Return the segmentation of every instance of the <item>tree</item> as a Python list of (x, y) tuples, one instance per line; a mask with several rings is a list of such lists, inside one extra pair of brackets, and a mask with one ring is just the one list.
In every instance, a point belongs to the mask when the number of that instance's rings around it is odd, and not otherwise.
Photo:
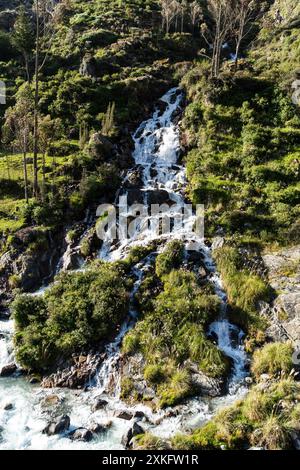
[[(52, 119), (50, 115), (46, 115), (40, 119), (39, 128), (39, 142), (40, 148), (42, 155), (42, 201), (46, 200), (45, 199), (46, 193), (46, 184), (45, 175), (46, 177), (45, 162), (46, 156), (51, 144), (53, 141), (56, 135), (60, 132), (61, 128), (61, 123), (60, 119)], [(54, 170), (54, 164), (53, 167)]]
[(161, 4), (162, 8), (162, 28), (165, 29), (167, 34), (170, 32), (170, 29), (173, 21), (177, 18), (181, 11), (179, 3), (175, 0), (162, 0)]
[[(36, 26), (35, 49), (35, 62), (34, 85), (34, 111), (33, 162), (34, 171), (33, 186), (34, 197), (38, 197), (38, 162), (39, 140), (39, 75), (43, 68), (47, 60), (52, 41), (55, 33), (55, 24), (57, 19), (61, 12), (59, 1), (55, 0), (35, 0), (33, 6), (33, 10), (35, 17)], [(43, 57), (42, 56), (42, 51), (45, 51)]]
[(210, 48), (212, 48), (212, 64), (211, 73), (212, 77), (217, 78), (219, 75), (221, 63), (221, 57), (222, 49), (225, 43), (229, 39), (232, 27), (234, 21), (233, 16), (232, 4), (235, 0), (207, 0), (207, 7), (211, 24), (203, 23), (201, 26), (201, 33)]
[(34, 36), (32, 24), (31, 20), (26, 12), (25, 7), (21, 6), (18, 12), (18, 16), (14, 25), (14, 29), (12, 35), (12, 44), (18, 51), (22, 53), (24, 59), (27, 79), (28, 82), (30, 82), (30, 70), (29, 65), (30, 59), (34, 46)]
[(103, 118), (102, 123), (102, 134), (106, 136), (111, 136), (113, 133), (115, 128), (114, 121), (115, 106), (115, 102), (111, 103), (109, 103), (107, 110)]
[(6, 139), (12, 141), (18, 150), (22, 152), (23, 156), (24, 185), (25, 193), (25, 199), (27, 203), (29, 199), (28, 186), (27, 155), (32, 134), (32, 118), (34, 105), (33, 100), (32, 91), (29, 84), (26, 81), (19, 89), (16, 96), (16, 102), (15, 106), (8, 109), (5, 114), (4, 135)]
[(261, 2), (257, 0), (235, 0), (232, 5), (232, 12), (234, 21), (233, 28), (233, 38), (235, 42), (235, 70), (237, 70), (240, 51), (241, 46), (242, 42), (251, 31), (253, 29), (254, 23), (264, 12), (266, 8), (265, 2)]
[(189, 6), (189, 14), (192, 26), (193, 31), (193, 35), (195, 33), (195, 29), (197, 24), (201, 19), (203, 15), (202, 10), (202, 8), (198, 2), (198, 1), (194, 0)]

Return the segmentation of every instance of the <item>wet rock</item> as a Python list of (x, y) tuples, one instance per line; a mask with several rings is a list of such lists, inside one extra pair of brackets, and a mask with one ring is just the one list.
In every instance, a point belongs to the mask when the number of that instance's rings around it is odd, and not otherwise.
[(131, 413), (125, 410), (117, 412), (116, 412), (115, 416), (120, 419), (126, 420), (130, 421), (133, 417), (133, 413)]
[(70, 418), (68, 415), (64, 415), (59, 417), (54, 421), (50, 422), (43, 430), (43, 434), (47, 434), (49, 436), (60, 434), (65, 432), (69, 429), (70, 425)]
[[(78, 356), (82, 358), (80, 360), (77, 356), (73, 357), (73, 364), (69, 367), (61, 371), (59, 371), (49, 376), (44, 378), (41, 384), (42, 388), (68, 388), (73, 389), (84, 388), (89, 381), (96, 373), (99, 365), (102, 360), (102, 356), (97, 354), (93, 356)], [(83, 361), (83, 357), (86, 359)]]
[(10, 364), (3, 366), (0, 371), (0, 377), (8, 377), (12, 375), (16, 372), (17, 368), (16, 364), (14, 363), (10, 363)]
[(80, 254), (80, 250), (79, 247), (73, 248), (72, 250), (69, 246), (63, 257), (63, 271), (75, 270), (80, 268), (82, 265), (83, 260)]
[(101, 434), (107, 431), (107, 428), (103, 425), (99, 423), (93, 423), (89, 428), (90, 432), (94, 434)]
[(56, 406), (60, 404), (62, 400), (61, 400), (59, 396), (55, 395), (48, 395), (42, 400), (41, 405), (43, 407), (47, 407)]
[(105, 400), (99, 397), (100, 398), (96, 398), (94, 403), (93, 404), (91, 408), (92, 410), (92, 412), (96, 412), (98, 410), (105, 408), (108, 404), (109, 403)]
[(36, 384), (38, 384), (40, 381), (38, 377), (32, 377), (29, 379), (29, 383), (33, 385)]
[(122, 438), (121, 444), (127, 449), (131, 448), (132, 444), (132, 442), (131, 442), (134, 437), (141, 434), (144, 434), (145, 431), (144, 430), (138, 423), (134, 423), (133, 425)]
[(127, 204), (130, 206), (136, 204), (144, 204), (144, 192), (143, 192), (138, 189), (129, 189), (126, 194), (127, 196)]
[(216, 397), (222, 395), (223, 390), (224, 386), (224, 380), (217, 378), (208, 377), (204, 373), (199, 370), (196, 364), (191, 363), (187, 360), (187, 364), (190, 368), (191, 372), (191, 377), (194, 388), (202, 395), (205, 396)]
[(92, 440), (93, 438), (93, 434), (91, 431), (91, 430), (83, 428), (79, 428), (74, 431), (75, 432), (70, 433), (69, 437), (74, 441), (88, 442)]
[(124, 185), (125, 188), (136, 188), (142, 186), (143, 183), (142, 178), (142, 171), (139, 169), (137, 169), (130, 172)]
[(7, 403), (4, 407), (3, 409), (6, 411), (9, 411), (13, 409), (14, 407), (12, 403)]
[(142, 411), (136, 411), (133, 416), (135, 418), (138, 420), (142, 420), (142, 419), (146, 418), (146, 416), (144, 412)]
[(164, 190), (154, 190), (152, 191), (148, 191), (147, 193), (148, 203), (149, 205), (156, 204), (160, 205), (165, 204), (171, 205), (176, 204), (170, 198), (168, 191)]

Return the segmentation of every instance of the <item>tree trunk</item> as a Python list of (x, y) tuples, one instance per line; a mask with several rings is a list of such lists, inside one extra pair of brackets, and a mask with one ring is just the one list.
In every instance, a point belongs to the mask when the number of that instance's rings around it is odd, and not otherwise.
[(46, 175), (45, 166), (45, 152), (43, 152), (42, 159), (42, 201), (45, 202), (46, 188), (45, 173)]
[(29, 201), (28, 192), (28, 180), (27, 163), (27, 153), (25, 148), (24, 147), (23, 156), (23, 164), (24, 180), (25, 198), (27, 205)]
[(39, 126), (38, 119), (39, 91), (39, 83), (38, 79), (39, 71), (39, 46), (40, 36), (39, 13), (39, 0), (36, 0), (36, 40), (35, 63), (35, 85), (34, 108), (34, 138), (33, 161), (34, 176), (33, 179), (33, 192), (35, 197), (38, 198), (38, 124)]

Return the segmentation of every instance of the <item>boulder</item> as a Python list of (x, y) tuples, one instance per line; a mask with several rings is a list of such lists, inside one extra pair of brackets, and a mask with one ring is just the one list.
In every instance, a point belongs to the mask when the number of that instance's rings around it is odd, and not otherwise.
[(98, 410), (105, 408), (107, 406), (108, 402), (100, 397), (97, 397), (91, 408), (92, 412), (96, 412)]
[(10, 363), (10, 364), (3, 366), (0, 371), (0, 377), (8, 377), (12, 375), (16, 372), (17, 368), (16, 364), (14, 363)]
[(77, 429), (69, 435), (71, 439), (71, 440), (76, 441), (88, 442), (92, 440), (93, 438), (93, 434), (91, 431), (91, 430), (83, 428), (79, 428)]
[(117, 412), (116, 412), (115, 416), (120, 419), (126, 420), (130, 421), (133, 417), (133, 413), (129, 412), (125, 410)]
[(144, 430), (139, 424), (135, 422), (133, 425), (122, 438), (121, 444), (127, 449), (131, 448), (132, 444), (132, 442), (131, 442), (134, 437), (141, 434), (144, 434), (145, 431)]
[(108, 159), (112, 156), (115, 150), (115, 148), (111, 141), (100, 133), (96, 132), (91, 136), (87, 149), (90, 155), (94, 158), (98, 160), (103, 162)]
[(14, 407), (12, 403), (7, 403), (4, 407), (3, 409), (6, 411), (9, 411), (13, 409)]
[(49, 436), (60, 434), (65, 432), (69, 429), (70, 425), (70, 418), (68, 415), (64, 415), (59, 417), (54, 421), (50, 422), (43, 430), (43, 434), (47, 434)]
[(107, 431), (107, 427), (104, 427), (106, 426), (99, 423), (93, 423), (89, 428), (90, 432), (94, 434), (101, 434)]

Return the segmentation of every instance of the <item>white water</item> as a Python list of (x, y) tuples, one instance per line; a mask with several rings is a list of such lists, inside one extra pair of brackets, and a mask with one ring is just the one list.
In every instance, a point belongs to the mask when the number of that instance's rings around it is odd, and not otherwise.
[[(129, 423), (114, 416), (117, 410), (139, 410), (145, 412), (152, 424), (142, 423), (145, 429), (150, 428), (151, 432), (163, 437), (167, 437), (175, 433), (200, 426), (214, 414), (215, 410), (230, 403), (245, 391), (243, 384), (247, 359), (242, 346), (242, 332), (226, 319), (226, 296), (212, 260), (210, 251), (205, 245), (203, 240), (196, 240), (192, 228), (196, 217), (192, 213), (185, 227), (168, 236), (159, 236), (162, 240), (171, 238), (182, 239), (188, 248), (191, 241), (196, 241), (205, 258), (205, 263), (211, 274), (210, 278), (222, 302), (220, 320), (212, 324), (209, 332), (218, 338), (218, 346), (234, 362), (228, 396), (212, 399), (194, 398), (178, 408), (179, 412), (177, 416), (164, 418), (169, 410), (155, 413), (143, 405), (129, 407), (120, 401), (120, 346), (125, 335), (134, 325), (138, 314), (134, 305), (134, 297), (139, 288), (144, 273), (151, 262), (151, 256), (134, 267), (133, 273), (136, 278), (132, 292), (129, 315), (116, 338), (106, 349), (107, 358), (99, 369), (97, 376), (90, 385), (88, 391), (46, 390), (28, 384), (24, 378), (19, 377), (0, 379), (0, 431), (0, 449), (122, 449), (121, 440), (122, 436), (129, 428)], [(142, 123), (134, 136), (135, 147), (134, 156), (136, 167), (141, 172), (142, 184), (139, 189), (144, 195), (143, 202), (147, 204), (152, 191), (160, 190), (167, 191), (169, 200), (175, 202), (179, 208), (184, 204), (184, 189), (186, 185), (185, 168), (177, 163), (180, 147), (178, 127), (172, 123), (172, 117), (180, 108), (182, 95), (178, 89), (171, 89), (161, 100), (165, 107), (164, 112), (156, 110), (152, 118)], [(67, 413), (71, 419), (71, 429), (90, 426), (92, 422), (103, 422), (112, 421), (112, 426), (107, 433), (98, 437), (89, 443), (73, 442), (65, 436), (47, 437), (41, 433), (54, 411), (45, 406), (45, 397), (55, 394), (60, 402), (57, 414)], [(132, 239), (113, 244), (107, 238), (100, 253), (100, 257), (106, 260), (114, 260), (124, 258), (133, 245), (146, 245), (156, 237), (157, 219), (149, 215), (144, 231), (137, 230)], [(13, 326), (12, 322), (0, 322), (0, 368), (13, 360), (12, 342)], [(103, 410), (91, 412), (91, 404), (99, 395), (108, 401), (108, 406)], [(12, 410), (3, 410), (8, 403), (12, 404)], [(113, 385), (114, 394), (108, 393)], [(126, 189), (122, 188), (121, 193), (126, 194)]]

